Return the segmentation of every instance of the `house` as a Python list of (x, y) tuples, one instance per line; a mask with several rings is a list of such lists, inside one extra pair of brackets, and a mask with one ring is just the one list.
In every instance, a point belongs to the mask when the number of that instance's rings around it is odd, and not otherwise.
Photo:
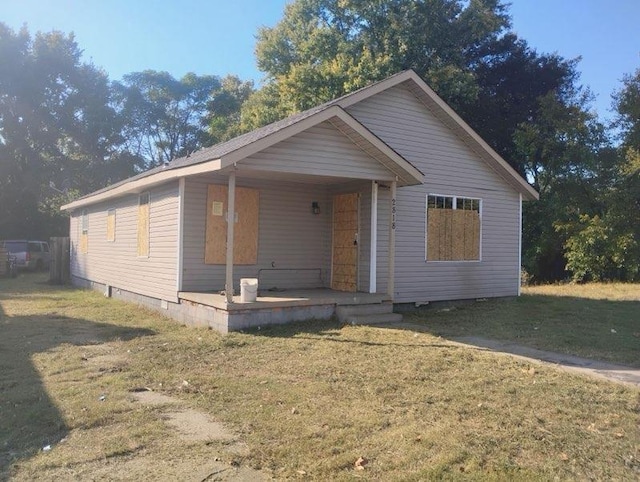
[[(522, 202), (537, 199), (539, 194), (490, 147), (412, 71), (405, 71), (348, 95), (125, 180), (63, 206), (70, 214), (71, 272), (74, 283), (103, 290), (106, 295), (131, 300), (162, 311), (184, 323), (209, 326), (224, 332), (258, 325), (337, 315), (350, 322), (394, 320), (393, 304), (423, 304), (434, 301), (514, 296), (519, 294), (522, 218)], [(237, 295), (243, 278), (258, 279), (260, 293), (256, 301), (243, 303)]]

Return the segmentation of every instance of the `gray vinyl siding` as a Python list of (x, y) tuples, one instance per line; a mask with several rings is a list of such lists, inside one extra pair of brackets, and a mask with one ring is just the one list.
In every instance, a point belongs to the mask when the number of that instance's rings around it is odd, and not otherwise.
[(392, 179), (391, 174), (384, 166), (354, 145), (353, 141), (336, 129), (330, 122), (326, 121), (241, 161), (241, 169), (258, 169), (264, 171), (329, 176), (355, 179), (388, 180)]
[[(237, 185), (259, 189), (259, 214), (258, 261), (256, 265), (234, 265), (234, 287), (239, 290), (240, 278), (250, 277), (259, 279), (261, 291), (272, 288), (303, 288), (326, 287), (330, 285), (331, 241), (331, 198), (326, 186), (296, 183), (237, 178)], [(226, 177), (200, 176), (187, 179), (185, 184), (184, 225), (183, 291), (214, 291), (223, 289), (225, 281), (225, 265), (209, 265), (204, 263), (207, 189), (208, 184), (227, 184)], [(321, 212), (318, 216), (311, 212), (312, 201), (318, 201)]]
[[(84, 254), (79, 253), (78, 245), (81, 228), (82, 209), (73, 212), (70, 225), (71, 251), (71, 272), (75, 276), (151, 297), (177, 302), (177, 280), (178, 214), (179, 210), (178, 183), (172, 182), (149, 190), (150, 198), (149, 257), (138, 257), (137, 250), (138, 194), (132, 194), (86, 207), (89, 218), (88, 253)], [(115, 242), (107, 242), (107, 213), (109, 209), (116, 209)]]
[[(397, 202), (395, 302), (415, 302), (517, 295), (519, 279), (519, 194), (514, 190), (447, 127), (443, 124), (404, 86), (396, 86), (350, 107), (349, 112), (375, 134), (425, 174), (425, 185), (398, 188)], [(425, 262), (426, 196), (430, 193), (470, 197), (482, 199), (482, 215), (481, 262)], [(379, 210), (378, 291), (384, 291), (387, 260), (384, 251), (388, 245), (388, 203), (388, 190), (379, 192)]]

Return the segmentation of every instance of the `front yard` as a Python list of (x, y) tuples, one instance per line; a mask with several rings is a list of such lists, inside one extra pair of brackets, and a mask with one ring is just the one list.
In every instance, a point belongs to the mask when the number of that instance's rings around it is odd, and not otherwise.
[[(561, 350), (639, 365), (633, 316), (638, 307), (638, 287), (632, 287), (629, 301), (619, 300), (618, 288), (604, 300), (594, 300), (579, 292), (564, 298), (533, 290), (518, 300), (480, 303), (447, 311), (433, 309), (407, 318), (424, 326), (421, 330), (342, 326), (335, 322), (312, 322), (223, 336), (209, 330), (185, 328), (148, 311), (85, 291), (49, 287), (41, 275), (25, 275), (16, 280), (0, 280), (0, 479), (11, 476), (17, 480), (87, 478), (125, 479), (183, 479), (196, 473), (204, 460), (217, 459), (231, 467), (252, 467), (273, 478), (408, 480), (451, 479), (637, 479), (640, 475), (640, 402), (638, 389), (568, 374), (546, 365), (528, 365), (507, 357), (452, 344), (442, 337), (476, 333)], [(246, 449), (235, 454), (226, 450), (224, 442), (188, 441), (175, 437), (162, 407), (135, 402), (133, 389), (148, 389), (174, 398), (224, 424), (235, 433)], [(354, 466), (359, 457), (366, 459), (361, 468)]]

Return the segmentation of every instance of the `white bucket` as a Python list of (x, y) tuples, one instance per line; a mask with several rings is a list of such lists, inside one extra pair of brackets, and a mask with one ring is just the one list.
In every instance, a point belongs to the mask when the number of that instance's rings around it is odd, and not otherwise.
[(258, 278), (241, 278), (240, 282), (241, 294), (241, 302), (244, 303), (251, 302), (255, 302), (257, 298), (258, 284)]

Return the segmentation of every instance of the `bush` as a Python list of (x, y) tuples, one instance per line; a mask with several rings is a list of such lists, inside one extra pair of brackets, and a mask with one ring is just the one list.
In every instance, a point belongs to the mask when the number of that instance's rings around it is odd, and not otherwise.
[(566, 267), (571, 273), (573, 281), (581, 282), (588, 281), (608, 281), (612, 280), (631, 281), (637, 280), (640, 271), (639, 246), (631, 230), (618, 227), (606, 217), (581, 215), (578, 222), (570, 227), (564, 227), (558, 228), (572, 231), (565, 244)]

